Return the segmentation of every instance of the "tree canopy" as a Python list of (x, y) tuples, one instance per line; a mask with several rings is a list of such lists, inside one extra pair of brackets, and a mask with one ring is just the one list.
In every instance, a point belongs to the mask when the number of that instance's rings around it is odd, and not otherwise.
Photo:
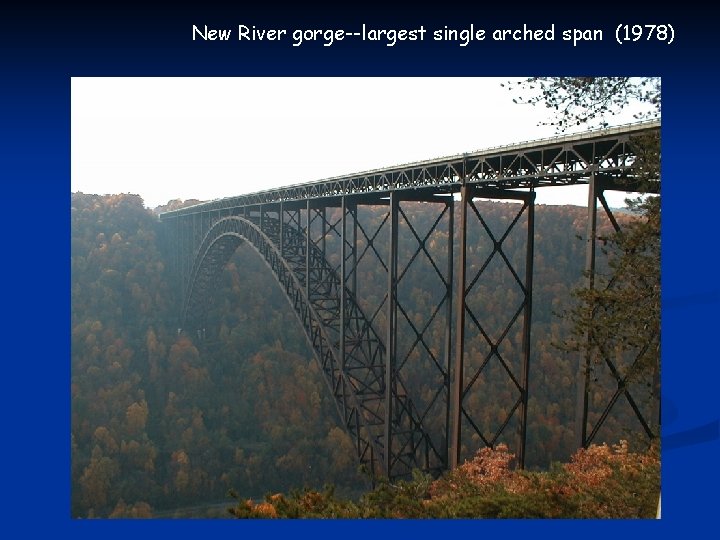
[(607, 127), (612, 117), (631, 105), (636, 107), (637, 111), (634, 115), (636, 120), (660, 119), (661, 105), (661, 81), (659, 77), (531, 77), (517, 83), (508, 83), (508, 87), (519, 95), (512, 100), (516, 103), (543, 106), (550, 110), (551, 117), (543, 124), (554, 126), (561, 132), (575, 126), (598, 127)]

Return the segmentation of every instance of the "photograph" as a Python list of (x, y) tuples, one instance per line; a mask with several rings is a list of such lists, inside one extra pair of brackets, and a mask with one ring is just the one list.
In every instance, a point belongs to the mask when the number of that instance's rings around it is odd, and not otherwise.
[[(661, 519), (661, 76), (214, 77), (74, 76), (70, 80), (70, 283), (69, 502), (71, 518), (246, 519)], [(195, 26), (192, 40), (208, 41), (215, 33)]]

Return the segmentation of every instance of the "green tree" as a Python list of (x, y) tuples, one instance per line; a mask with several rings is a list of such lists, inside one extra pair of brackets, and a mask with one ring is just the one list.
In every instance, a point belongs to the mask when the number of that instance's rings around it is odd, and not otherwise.
[[(597, 357), (614, 352), (638, 352), (636, 358), (625, 374), (628, 380), (635, 380), (654, 373), (659, 362), (660, 340), (660, 197), (652, 197), (642, 202), (630, 201), (632, 210), (642, 213), (642, 218), (628, 224), (621, 233), (617, 233), (607, 240), (617, 253), (609, 262), (610, 272), (593, 288), (581, 288), (574, 292), (579, 302), (566, 314), (573, 323), (572, 333), (563, 343), (563, 347), (568, 350), (581, 351), (590, 347)], [(585, 339), (589, 330), (592, 337), (589, 345)]]
[(661, 82), (659, 77), (532, 77), (519, 82), (507, 84), (511, 90), (522, 92), (513, 101), (517, 103), (544, 106), (552, 111), (552, 118), (543, 124), (555, 126), (558, 131), (564, 131), (574, 126), (607, 127), (611, 117), (619, 113), (629, 104), (633, 104), (639, 111), (634, 115), (637, 120), (659, 119), (661, 110)]

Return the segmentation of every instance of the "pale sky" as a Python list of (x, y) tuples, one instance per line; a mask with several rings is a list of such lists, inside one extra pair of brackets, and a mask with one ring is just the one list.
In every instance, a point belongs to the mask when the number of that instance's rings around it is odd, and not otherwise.
[[(508, 78), (71, 78), (71, 192), (140, 194), (150, 209), (176, 198), (209, 200), (389, 166), (553, 136), (555, 129), (537, 124), (550, 118), (545, 108), (514, 104), (512, 98), (518, 96), (499, 85)], [(540, 204), (587, 204), (586, 186), (539, 188), (536, 201)], [(624, 193), (606, 193), (610, 206), (623, 206)], [(613, 124), (633, 122), (632, 110), (613, 120)]]

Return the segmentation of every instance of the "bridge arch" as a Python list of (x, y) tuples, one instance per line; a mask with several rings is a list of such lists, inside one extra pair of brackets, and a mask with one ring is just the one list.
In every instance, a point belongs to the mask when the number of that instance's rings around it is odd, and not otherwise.
[[(407, 475), (415, 468), (439, 470), (446, 468), (440, 453), (426, 434), (419, 416), (400, 381), (396, 381), (389, 393), (392, 400), (392, 448), (387, 449), (385, 445), (387, 394), (385, 379), (385, 346), (349, 291), (340, 294), (341, 281), (319, 248), (306, 240), (305, 232), (266, 216), (262, 220), (240, 216), (227, 216), (219, 219), (210, 226), (194, 256), (183, 307), (184, 327), (198, 322), (193, 319), (203, 310), (204, 295), (241, 243), (245, 241), (259, 254), (278, 282), (302, 327), (334, 400), (343, 425), (354, 441), (359, 461), (373, 473), (394, 477)], [(340, 305), (344, 298), (344, 316), (340, 317)], [(383, 470), (388, 462), (392, 470)]]

